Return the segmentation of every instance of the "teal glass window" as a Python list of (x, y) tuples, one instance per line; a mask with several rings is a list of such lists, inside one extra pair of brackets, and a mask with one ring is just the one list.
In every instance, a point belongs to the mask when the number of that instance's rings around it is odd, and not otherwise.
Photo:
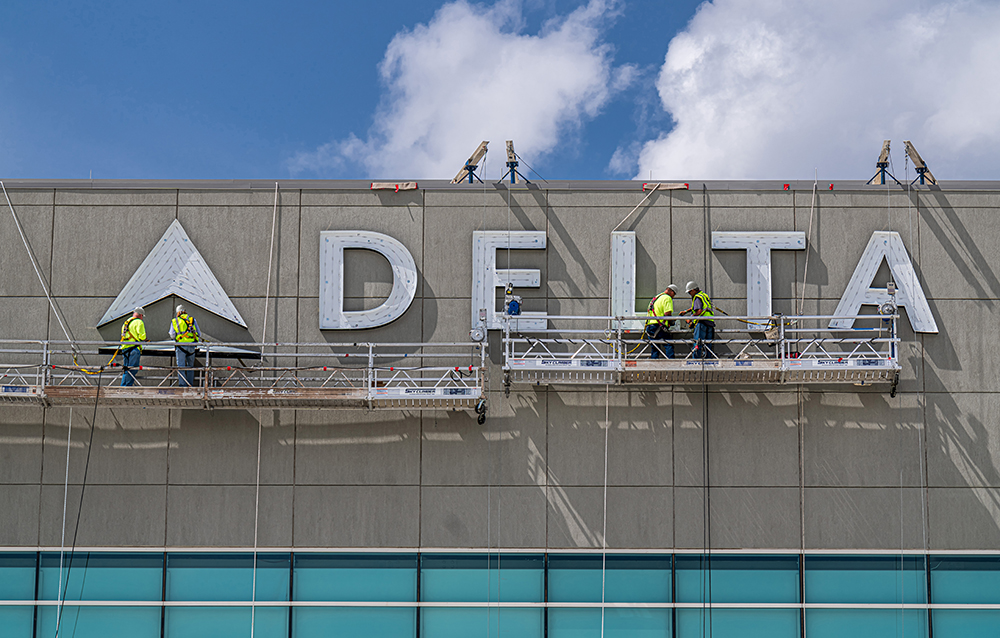
[[(250, 601), (254, 599), (254, 555), (247, 553), (172, 553), (167, 556), (166, 599), (172, 601)], [(256, 601), (288, 601), (290, 558), (288, 554), (258, 553), (257, 558), (256, 581)]]
[(711, 636), (715, 638), (798, 638), (800, 634), (800, 614), (798, 609), (687, 609), (677, 609), (677, 636)]
[(257, 607), (251, 619), (251, 607), (167, 607), (165, 611), (164, 626), (164, 638), (246, 638), (251, 635), (251, 620), (253, 624), (253, 635), (257, 638), (288, 638), (288, 607)]
[(160, 606), (140, 607), (86, 606), (64, 605), (60, 613), (56, 606), (39, 607), (37, 636), (55, 636), (57, 626), (59, 636), (78, 638), (159, 638), (161, 614)]
[(415, 602), (417, 598), (417, 559), (415, 554), (296, 554), (294, 558), (294, 573), (293, 596), (297, 601), (336, 601), (357, 602), (364, 601)]
[(416, 608), (355, 608), (345, 607), (327, 608), (295, 607), (293, 613), (293, 638), (354, 638), (361, 636), (368, 638), (404, 638), (416, 636)]
[(846, 636), (853, 638), (883, 638), (887, 637), (912, 638), (927, 638), (927, 613), (923, 610), (875, 609), (807, 609), (805, 613), (806, 635), (810, 638), (842, 638)]
[(435, 608), (421, 609), (421, 638), (466, 638), (470, 636), (482, 636), (486, 638), (542, 638), (544, 634), (544, 611), (540, 608)]
[(35, 577), (36, 553), (0, 553), (0, 600), (35, 600)]
[[(603, 637), (608, 638), (662, 638), (671, 636), (671, 609), (634, 609), (606, 608), (603, 621), (604, 625)], [(549, 627), (548, 634), (549, 638), (602, 638), (602, 624), (601, 609), (550, 608), (548, 616)]]
[(677, 560), (676, 582), (677, 602), (694, 603), (799, 603), (799, 561), (797, 556), (695, 555), (678, 555)]
[(450, 555), (426, 554), (421, 557), (421, 600), (436, 602), (542, 602), (544, 598), (544, 557), (540, 555)]
[(39, 598), (45, 600), (60, 600), (157, 601), (162, 599), (163, 573), (163, 554), (78, 552), (64, 555), (62, 561), (62, 595), (60, 595), (60, 554), (54, 553), (41, 553), (39, 561)]
[(967, 638), (975, 636), (1000, 636), (1000, 610), (945, 610), (937, 609), (932, 611), (933, 638)]
[(647, 555), (608, 555), (605, 567), (600, 555), (549, 555), (548, 600), (552, 602), (602, 602), (602, 578), (604, 587), (604, 601), (609, 602), (671, 602), (671, 557)]
[(30, 606), (0, 606), (0, 628), (3, 628), (3, 635), (12, 638), (32, 638), (33, 633), (34, 613), (34, 607)]
[(932, 557), (930, 562), (933, 603), (963, 604), (1000, 604), (1000, 556), (969, 557), (965, 556), (951, 556), (947, 557)]
[(925, 565), (923, 556), (807, 556), (805, 560), (805, 599), (807, 603), (879, 603), (888, 604), (911, 603), (917, 604), (926, 602), (927, 593)]

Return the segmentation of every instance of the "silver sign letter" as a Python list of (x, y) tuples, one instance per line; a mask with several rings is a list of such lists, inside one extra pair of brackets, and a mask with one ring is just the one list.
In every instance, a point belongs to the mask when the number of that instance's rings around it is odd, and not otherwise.
[[(479, 310), (486, 309), (486, 329), (502, 329), (500, 314), (496, 311), (495, 288), (504, 288), (509, 282), (516, 288), (523, 287), (540, 288), (540, 271), (533, 269), (497, 269), (496, 264), (497, 249), (544, 249), (546, 245), (546, 233), (542, 231), (474, 231), (473, 236), (472, 329), (479, 327)], [(546, 313), (536, 312), (523, 312), (512, 323), (512, 328), (523, 330), (544, 330), (547, 326)]]

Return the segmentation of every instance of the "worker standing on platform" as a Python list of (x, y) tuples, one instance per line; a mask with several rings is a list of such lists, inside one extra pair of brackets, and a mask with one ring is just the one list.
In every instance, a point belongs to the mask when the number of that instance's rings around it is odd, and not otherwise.
[[(665, 341), (669, 339), (669, 328), (670, 322), (662, 317), (670, 317), (673, 313), (673, 297), (680, 290), (675, 284), (669, 284), (664, 291), (652, 299), (648, 307), (647, 314), (649, 318), (646, 322), (644, 331), (646, 337), (651, 343), (650, 359), (658, 359), (661, 353), (668, 359), (674, 359), (674, 349), (672, 344)], [(665, 342), (658, 345), (657, 339)]]
[(178, 305), (169, 330), (169, 335), (175, 342), (175, 357), (178, 370), (178, 385), (189, 387), (194, 385), (194, 365), (197, 346), (181, 344), (191, 344), (200, 341), (200, 331), (196, 320), (187, 314), (183, 305)]
[[(122, 327), (120, 352), (123, 358), (123, 373), (120, 386), (133, 386), (135, 382), (135, 376), (131, 370), (140, 367), (141, 347), (137, 342), (144, 342), (148, 341), (143, 321), (144, 311), (142, 307), (136, 307), (131, 317), (125, 321)], [(124, 344), (132, 342), (129, 346)]]
[(690, 314), (701, 319), (691, 319), (694, 323), (693, 343), (692, 356), (697, 359), (708, 358), (714, 358), (712, 351), (705, 343), (714, 340), (715, 334), (714, 309), (708, 295), (700, 290), (696, 282), (690, 280), (686, 286), (686, 291), (692, 296), (692, 306), (690, 310)]

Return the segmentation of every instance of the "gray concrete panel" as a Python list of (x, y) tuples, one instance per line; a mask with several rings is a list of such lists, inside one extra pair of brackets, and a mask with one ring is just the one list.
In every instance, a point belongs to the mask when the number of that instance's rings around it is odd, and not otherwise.
[[(43, 297), (22, 297), (16, 298), (6, 297), (0, 307), (0, 333), (3, 339), (41, 340), (45, 338), (48, 321), (49, 307), (47, 300)], [(41, 363), (41, 357), (33, 354), (23, 355), (4, 355), (4, 363)], [(38, 349), (38, 344), (8, 344), (0, 347), (12, 349)], [(60, 339), (65, 339), (60, 332)]]
[(890, 228), (899, 233), (904, 244), (915, 263), (922, 263), (917, 257), (916, 210), (911, 213), (914, 231), (912, 235), (908, 232), (909, 225), (906, 207), (894, 209), (890, 214), (885, 207), (835, 209), (817, 204), (810, 237), (810, 210), (808, 206), (795, 209), (795, 229), (806, 233), (809, 258), (807, 280), (803, 277), (806, 259), (806, 251), (801, 251), (796, 263), (796, 280), (799, 286), (805, 285), (806, 298), (819, 297), (838, 300), (843, 295), (873, 232)]
[[(547, 515), (547, 546), (551, 548), (601, 548), (604, 528), (604, 487), (565, 487), (551, 480), (546, 490), (546, 498), (548, 502)], [(670, 488), (665, 488), (668, 494)]]
[[(708, 205), (714, 210), (726, 208), (789, 208), (794, 206), (795, 191), (784, 191), (782, 182), (775, 180), (774, 190), (708, 190)], [(692, 188), (700, 190), (695, 184), (691, 184)]]
[[(417, 266), (418, 276), (416, 296), (423, 296), (424, 264), (423, 210), (416, 205), (382, 208), (346, 207), (311, 207), (301, 209), (301, 219), (298, 270), (299, 281), (298, 290), (301, 296), (315, 296), (319, 294), (320, 253), (320, 233), (327, 230), (370, 231), (385, 234), (397, 240), (408, 250)], [(348, 277), (366, 278), (367, 274), (353, 260), (353, 251), (345, 251), (345, 287), (349, 290), (356, 290), (362, 283)], [(469, 234), (468, 251), (471, 256), (471, 234)]]
[(543, 547), (545, 540), (545, 489), (534, 486), (524, 487), (425, 487), (421, 488), (421, 547), (428, 547), (512, 548), (523, 547)]
[(16, 406), (4, 406), (0, 411), (0, 483), (23, 484), (37, 484), (41, 478), (43, 443), (43, 425), (46, 415), (42, 408)]
[[(212, 546), (217, 547), (252, 547), (254, 543), (255, 497), (255, 486), (180, 486), (172, 485), (168, 487), (166, 545), (178, 547)], [(261, 486), (259, 498), (258, 529), (258, 547), (289, 547), (292, 539), (292, 506), (293, 488), (289, 486)]]
[[(632, 211), (631, 207), (553, 208), (549, 211), (547, 232), (548, 242), (546, 268), (549, 294), (553, 296), (577, 298), (598, 296), (607, 298), (610, 272), (611, 230)], [(659, 208), (656, 212), (663, 216), (669, 216), (669, 209)]]
[[(234, 184), (233, 188), (222, 190), (194, 190), (180, 189), (177, 194), (177, 202), (180, 207), (189, 206), (223, 206), (246, 207), (268, 207), (268, 220), (275, 201), (274, 182), (268, 188), (240, 189)], [(279, 212), (282, 207), (296, 207), (300, 204), (301, 194), (301, 189), (281, 187), (279, 181), (278, 202)]]
[[(87, 484), (84, 490), (81, 507), (81, 486), (72, 485), (65, 491), (63, 485), (46, 485), (41, 487), (41, 506), (38, 543), (43, 546), (59, 546), (62, 535), (64, 492), (66, 496), (66, 544), (95, 547), (163, 546), (166, 505), (166, 485), (107, 485)], [(78, 512), (80, 515), (79, 530), (74, 540)]]
[(324, 485), (417, 485), (420, 481), (420, 415), (391, 411), (368, 412), (361, 410), (322, 410), (318, 411), (299, 411), (296, 423), (295, 454), (295, 480), (297, 485), (311, 484)]
[[(837, 188), (838, 182), (833, 183), (835, 187), (833, 191), (823, 189), (824, 184), (821, 180), (816, 196), (816, 208), (838, 208), (842, 209), (867, 208), (881, 209), (884, 215), (888, 209), (896, 213), (904, 212), (911, 206), (915, 208), (920, 197), (916, 188), (912, 189), (909, 195), (894, 184), (888, 187), (884, 186), (874, 186), (861, 190), (841, 188)], [(812, 201), (812, 189), (804, 190), (795, 191), (795, 205), (799, 208), (805, 208), (807, 213)]]
[(287, 411), (265, 410), (239, 411), (233, 410), (202, 411), (198, 410), (176, 410), (171, 412), (168, 461), (168, 480), (170, 484), (252, 485), (256, 482), (257, 468), (258, 418), (262, 419), (260, 481), (264, 484), (291, 484), (293, 480), (294, 447), (291, 443), (294, 439), (295, 426), (292, 414)]
[(4, 516), (0, 517), (0, 546), (37, 546), (39, 537), (39, 520), (40, 486), (36, 484), (30, 485), (10, 485), (0, 484), (0, 511), (5, 512)]
[(272, 233), (273, 209), (271, 205), (254, 207), (236, 206), (211, 206), (203, 204), (196, 206), (180, 206), (177, 211), (177, 216), (190, 238), (229, 296), (265, 296), (268, 284), (268, 264), (272, 262), (270, 295), (275, 296), (296, 296), (298, 292), (299, 224), (299, 211), (297, 206), (282, 206), (278, 208), (274, 231), (272, 256)]
[(478, 212), (485, 206), (507, 209), (508, 203), (512, 209), (546, 209), (549, 191), (533, 186), (515, 186), (509, 189), (507, 184), (488, 183), (474, 188), (461, 188), (442, 190), (429, 190), (424, 192), (424, 204), (426, 208), (459, 207)]
[(59, 247), (52, 255), (51, 287), (53, 294), (58, 296), (81, 295), (117, 296), (175, 218), (176, 206), (137, 205), (95, 205), (86, 206), (55, 206), (53, 245)]
[(136, 188), (106, 189), (86, 189), (76, 190), (68, 188), (57, 188), (56, 193), (56, 206), (84, 206), (89, 207), (112, 206), (175, 206), (177, 202), (178, 192), (175, 188), (144, 189)]
[(803, 399), (804, 427), (803, 436), (803, 464), (805, 484), (810, 486), (897, 487), (901, 484), (910, 487), (923, 485), (922, 435), (924, 414), (917, 395), (899, 394), (893, 399), (887, 394), (842, 392), (808, 392)]
[[(700, 549), (778, 548), (783, 549), (797, 548), (801, 545), (800, 526), (799, 495), (797, 488), (713, 487), (707, 492), (702, 488), (679, 488), (675, 489), (677, 548)], [(705, 530), (706, 502), (710, 502), (711, 516), (708, 535)]]
[(805, 487), (805, 544), (807, 549), (918, 549), (924, 546), (922, 507), (922, 490), (918, 488), (869, 488)]
[(994, 327), (1000, 323), (1000, 304), (990, 301), (958, 301), (939, 300), (929, 302), (939, 321), (940, 334), (922, 337), (927, 355), (924, 360), (925, 389), (930, 392), (1000, 392), (1000, 340), (996, 339)]
[[(524, 206), (513, 205), (508, 216), (507, 208), (474, 206), (464, 209), (457, 209), (452, 206), (427, 206), (424, 211), (424, 260), (417, 262), (422, 275), (425, 296), (458, 298), (471, 296), (473, 268), (472, 264), (473, 232), (477, 230), (503, 231), (510, 230), (547, 231), (547, 211), (542, 200), (539, 204), (530, 199)], [(510, 251), (510, 267), (516, 269), (537, 269), (541, 271), (541, 288), (522, 288), (517, 293), (526, 297), (544, 296), (548, 285), (548, 250), (527, 250), (519, 249)], [(507, 268), (507, 254), (505, 250), (497, 249), (497, 264), (499, 268)]]
[(293, 541), (295, 547), (417, 547), (419, 542), (420, 488), (412, 486), (296, 486), (294, 492), (295, 499)]
[(1000, 488), (1000, 425), (995, 416), (1000, 408), (1000, 395), (980, 393), (970, 394), (946, 393), (931, 393), (926, 395), (927, 443), (927, 485), (934, 487), (958, 487), (990, 491)]
[[(722, 208), (715, 205), (709, 212), (710, 227), (712, 232), (761, 231), (794, 231), (793, 209), (789, 207), (760, 209), (756, 208)], [(710, 291), (713, 297), (746, 298), (747, 290), (746, 250), (711, 250), (711, 235), (707, 239), (711, 255), (710, 270), (712, 277)], [(797, 256), (802, 255), (805, 251), (773, 250), (771, 256), (772, 296), (790, 298), (796, 294), (794, 275)]]
[[(607, 438), (607, 479), (609, 485), (663, 486), (673, 484), (672, 458), (671, 393), (639, 390), (629, 391), (614, 390), (607, 395), (601, 390), (549, 391), (548, 471), (561, 485), (604, 485), (605, 438)], [(609, 419), (605, 419), (606, 407)]]
[(470, 342), (470, 326), (469, 321), (471, 305), (471, 297), (458, 299), (424, 298), (423, 303), (422, 342), (453, 342), (457, 343)]
[(617, 207), (631, 210), (641, 204), (643, 208), (650, 207), (669, 208), (673, 191), (663, 191), (651, 192), (642, 190), (643, 182), (638, 181), (626, 186), (623, 190), (595, 191), (575, 190), (571, 191), (551, 190), (547, 192), (549, 206), (554, 209), (590, 208), (597, 207)]
[(387, 190), (374, 191), (367, 188), (373, 182), (365, 181), (366, 186), (365, 190), (346, 189), (342, 190), (317, 190), (309, 189), (301, 191), (301, 202), (303, 207), (331, 206), (368, 207), (395, 207), (422, 206), (425, 190), (413, 190), (396, 192)]
[[(915, 265), (925, 292), (930, 297), (938, 299), (1000, 299), (1000, 255), (996, 249), (1000, 242), (1000, 230), (996, 223), (996, 209), (958, 209), (942, 206), (925, 196), (921, 201), (919, 216), (920, 253), (918, 258), (914, 257)], [(907, 233), (901, 232), (905, 239)]]
[(947, 488), (932, 488), (928, 490), (929, 547), (933, 550), (995, 550), (1000, 544), (1000, 496), (995, 488), (976, 487), (971, 489)]
[[(43, 296), (45, 292), (39, 280), (16, 224), (8, 209), (0, 217), (0, 244), (6, 248), (3, 265), (3, 276), (0, 280), (0, 296)], [(53, 210), (50, 192), (48, 205), (19, 205), (14, 202), (14, 208), (32, 254), (33, 254), (47, 285), (51, 278), (50, 271)]]
[[(683, 299), (685, 283), (692, 280), (702, 287), (706, 287), (708, 255), (710, 251), (710, 227), (706, 220), (706, 212), (699, 206), (677, 208), (675, 205), (671, 213), (671, 231), (672, 247), (670, 253), (671, 266), (670, 270), (672, 281), (680, 287), (682, 294), (677, 296)], [(637, 279), (640, 278), (637, 265)], [(713, 291), (705, 290), (712, 296)], [(654, 257), (654, 262), (660, 258)]]
[(485, 425), (479, 426), (474, 416), (467, 412), (443, 411), (425, 412), (423, 419), (423, 430), (421, 484), (426, 485), (544, 485), (547, 465), (546, 454), (546, 393), (542, 389), (512, 392), (508, 400), (499, 391), (488, 394), (488, 418)]
[(66, 479), (66, 450), (68, 441), (70, 448), (69, 467), (69, 480), (71, 484), (82, 484), (86, 470), (86, 482), (97, 484), (140, 484), (163, 485), (167, 478), (167, 460), (169, 412), (137, 408), (99, 409), (91, 446), (91, 428), (93, 409), (89, 407), (73, 407), (72, 436), (67, 436), (71, 408), (51, 408), (46, 411), (43, 484), (62, 485)]
[[(53, 205), (55, 196), (55, 189), (36, 189), (16, 188), (10, 187), (8, 181), (6, 191), (11, 203), (16, 209), (20, 206), (45, 205)], [(2, 203), (6, 206), (6, 200)]]
[[(797, 395), (792, 392), (764, 392), (749, 390), (740, 392), (709, 392), (708, 397), (708, 454), (711, 484), (721, 486), (790, 486), (799, 484), (798, 466)], [(674, 456), (676, 485), (699, 485), (703, 483), (703, 460), (706, 454), (701, 426), (705, 423), (704, 398), (698, 391), (678, 392), (674, 392)]]
[[(673, 487), (609, 487), (607, 493), (607, 547), (618, 549), (664, 549), (673, 547)], [(553, 515), (550, 510), (550, 522)]]

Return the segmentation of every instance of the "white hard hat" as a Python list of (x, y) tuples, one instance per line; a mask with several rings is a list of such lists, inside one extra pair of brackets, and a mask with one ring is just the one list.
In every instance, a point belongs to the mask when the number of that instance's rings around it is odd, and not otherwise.
[(698, 284), (694, 281), (689, 281), (686, 285), (685, 291), (688, 292), (699, 288)]
[(136, 306), (138, 307), (134, 307), (133, 314), (136, 314), (140, 316), (144, 316), (144, 309), (141, 307)]
[(177, 305), (175, 310), (175, 314), (178, 315), (185, 312), (185, 309), (183, 305)]
[(670, 284), (665, 288), (672, 290), (675, 294), (679, 292), (679, 287), (675, 284)]

